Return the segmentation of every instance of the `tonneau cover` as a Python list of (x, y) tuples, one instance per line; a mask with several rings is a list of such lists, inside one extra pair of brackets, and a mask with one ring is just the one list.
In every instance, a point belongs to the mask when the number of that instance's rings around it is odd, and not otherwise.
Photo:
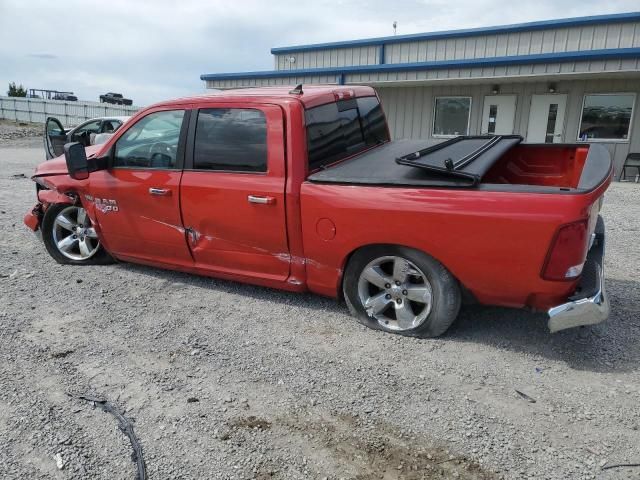
[(522, 137), (514, 135), (507, 136), (461, 136), (435, 145), (424, 140), (403, 140), (393, 141), (372, 149), (343, 162), (313, 174), (307, 178), (312, 182), (325, 183), (335, 183), (389, 185), (405, 185), (451, 187), (472, 187), (479, 183), (482, 177), (505, 152), (522, 141)]

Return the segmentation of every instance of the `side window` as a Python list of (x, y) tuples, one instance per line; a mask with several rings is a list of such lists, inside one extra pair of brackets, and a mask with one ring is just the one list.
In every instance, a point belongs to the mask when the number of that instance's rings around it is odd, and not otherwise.
[(73, 133), (77, 134), (75, 135), (81, 134), (85, 132), (92, 133), (99, 133), (100, 129), (101, 122), (100, 120), (96, 120), (88, 123), (84, 125)]
[(198, 114), (194, 146), (194, 169), (251, 172), (267, 172), (267, 128), (265, 115), (262, 111), (254, 109), (218, 108), (201, 109)]
[(104, 121), (103, 121), (101, 129), (103, 134), (104, 133), (114, 133), (121, 124), (122, 123), (116, 120), (106, 120)]
[(131, 126), (115, 144), (114, 167), (150, 168), (168, 169), (176, 167), (176, 160), (181, 128), (185, 110), (172, 110), (152, 113), (144, 117)]

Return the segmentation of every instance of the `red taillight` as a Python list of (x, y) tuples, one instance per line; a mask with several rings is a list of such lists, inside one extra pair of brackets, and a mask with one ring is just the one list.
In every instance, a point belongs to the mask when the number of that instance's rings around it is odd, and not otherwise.
[(580, 275), (585, 262), (588, 245), (587, 239), (588, 227), (588, 221), (582, 221), (562, 226), (557, 233), (549, 251), (542, 273), (544, 280), (570, 280), (574, 279)]

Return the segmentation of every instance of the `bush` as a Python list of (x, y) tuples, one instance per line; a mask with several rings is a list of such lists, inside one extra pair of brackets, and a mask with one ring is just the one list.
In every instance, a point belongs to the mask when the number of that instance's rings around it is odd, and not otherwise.
[(24, 88), (22, 84), (18, 86), (17, 87), (15, 82), (11, 82), (10, 84), (9, 82), (9, 89), (7, 93), (9, 97), (26, 97), (27, 93), (26, 89)]

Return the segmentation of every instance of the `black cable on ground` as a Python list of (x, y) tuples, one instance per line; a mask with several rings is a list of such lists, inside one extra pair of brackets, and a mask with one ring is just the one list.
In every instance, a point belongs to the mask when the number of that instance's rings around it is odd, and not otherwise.
[(132, 461), (136, 464), (137, 470), (135, 480), (147, 480), (146, 467), (143, 456), (142, 448), (139, 441), (135, 435), (132, 423), (113, 405), (106, 400), (83, 395), (78, 397), (83, 400), (91, 402), (99, 407), (105, 412), (109, 413), (115, 416), (118, 421), (120, 430), (129, 438), (133, 450), (132, 455)]

